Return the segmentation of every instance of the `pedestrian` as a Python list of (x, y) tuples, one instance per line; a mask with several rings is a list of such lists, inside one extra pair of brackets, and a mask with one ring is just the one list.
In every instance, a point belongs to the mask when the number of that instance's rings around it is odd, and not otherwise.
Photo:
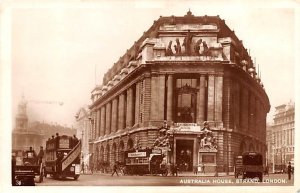
[(269, 168), (270, 167), (266, 166), (266, 175), (270, 176), (269, 175)]
[(56, 133), (55, 141), (57, 149), (58, 147), (59, 149), (59, 140), (60, 138), (59, 133)]
[(43, 146), (40, 146), (40, 150), (37, 157), (38, 157), (38, 164), (39, 166), (42, 162), (44, 155), (44, 153)]
[(194, 167), (194, 174), (197, 175), (197, 169), (198, 169), (196, 165)]
[(79, 140), (74, 133), (72, 141), (72, 148), (76, 146), (78, 144)]
[(118, 174), (116, 175), (119, 176), (117, 170), (117, 165), (118, 164), (114, 163), (113, 168), (113, 172), (111, 176), (115, 175), (114, 174), (114, 173)]
[(205, 171), (205, 167), (203, 163), (202, 165), (202, 172), (204, 175)]
[(178, 167), (176, 163), (174, 166), (174, 175), (178, 176)]
[(292, 171), (291, 162), (290, 163), (289, 161), (287, 170), (288, 174), (288, 179), (291, 180), (291, 175)]
[(82, 167), (81, 165), (82, 169), (83, 175), (85, 172), (85, 165), (83, 161), (82, 163)]

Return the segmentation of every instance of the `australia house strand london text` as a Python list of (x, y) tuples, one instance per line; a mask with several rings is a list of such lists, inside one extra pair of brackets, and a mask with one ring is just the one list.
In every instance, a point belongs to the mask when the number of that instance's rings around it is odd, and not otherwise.
[[(168, 162), (186, 165), (185, 171), (189, 171), (205, 162), (210, 164), (219, 172), (233, 172), (234, 157), (246, 151), (256, 151), (262, 153), (265, 160), (266, 144), (266, 116), (270, 109), (269, 100), (251, 57), (241, 41), (219, 16), (195, 16), (189, 11), (184, 17), (160, 17), (108, 71), (104, 76), (102, 85), (94, 88), (91, 93), (92, 103), (90, 107), (92, 115), (92, 131), (88, 149), (92, 155), (90, 161), (94, 167), (105, 162), (110, 168), (116, 161), (124, 163), (124, 151), (131, 149), (152, 147), (159, 134), (159, 129), (163, 124), (165, 119), (173, 132), (171, 143), (171, 149)], [(216, 157), (208, 155), (201, 158), (199, 134), (206, 120), (216, 140)]]

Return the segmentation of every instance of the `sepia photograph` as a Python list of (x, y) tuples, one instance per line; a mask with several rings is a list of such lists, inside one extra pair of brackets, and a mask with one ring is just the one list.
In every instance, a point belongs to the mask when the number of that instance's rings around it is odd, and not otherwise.
[(126, 0), (122, 1), (90, 0), (47, 0), (43, 1), (29, 0), (7, 0), (0, 3), (0, 74), (0, 96), (1, 155), (5, 155), (1, 162), (1, 191), (58, 192), (72, 191), (113, 192), (152, 192), (156, 191), (177, 192), (300, 192), (297, 163), (299, 164), (296, 146), (299, 142), (296, 129), (298, 93), (297, 86), (299, 63), (299, 1), (279, 0), (270, 2), (213, 0), (209, 1), (158, 0), (150, 1)]

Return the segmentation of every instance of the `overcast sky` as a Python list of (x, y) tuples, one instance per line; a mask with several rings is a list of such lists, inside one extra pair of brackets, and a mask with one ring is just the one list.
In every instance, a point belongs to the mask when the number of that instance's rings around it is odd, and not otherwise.
[(70, 126), (74, 124), (76, 112), (83, 106), (90, 104), (90, 93), (96, 84), (101, 84), (103, 75), (133, 44), (160, 16), (183, 16), (190, 9), (195, 16), (201, 16), (205, 15), (214, 16), (219, 15), (236, 34), (250, 52), (252, 57), (260, 67), (262, 79), (272, 107), (294, 100), (295, 26), (295, 13), (293, 9), (280, 4), (262, 4), (258, 5), (221, 3), (222, 1), (164, 1), (154, 1), (150, 4), (143, 1), (68, 1), (68, 3), (17, 3), (11, 10), (10, 18), (11, 32), (11, 47), (12, 99), (13, 117), (16, 113), (17, 105), (23, 92), (27, 100), (52, 101), (63, 101), (64, 105), (28, 102), (28, 112), (30, 121), (36, 120), (57, 123)]

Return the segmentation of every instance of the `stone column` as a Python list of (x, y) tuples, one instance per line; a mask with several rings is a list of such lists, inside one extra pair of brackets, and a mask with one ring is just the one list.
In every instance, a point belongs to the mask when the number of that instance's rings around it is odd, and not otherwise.
[(131, 129), (133, 122), (133, 115), (132, 117), (133, 113), (133, 89), (131, 88), (130, 87), (127, 91), (127, 102), (126, 117), (126, 127), (130, 127)]
[(241, 101), (242, 99), (241, 106), (241, 125), (244, 131), (248, 130), (248, 109), (249, 103), (248, 90), (245, 88), (243, 88), (241, 89), (242, 95)]
[(258, 136), (260, 140), (261, 139), (260, 132), (261, 128), (259, 127), (260, 119), (259, 121), (260, 117), (260, 111), (259, 113), (260, 109), (260, 106), (259, 101), (256, 97), (255, 104), (255, 118), (254, 116), (255, 121), (253, 122), (255, 122), (254, 127), (254, 132), (256, 135), (260, 135)]
[(235, 130), (240, 128), (240, 88), (239, 83), (235, 83), (234, 96), (234, 123), (235, 121), (234, 126), (234, 128)]
[(101, 120), (100, 113), (100, 108), (99, 110), (98, 108), (95, 122), (96, 124), (96, 137), (97, 139), (100, 135), (100, 120), (101, 122), (100, 118)]
[(96, 108), (95, 113), (93, 113), (94, 125), (93, 126), (94, 128), (92, 129), (95, 129), (95, 138), (98, 138), (99, 135), (98, 130), (99, 125), (98, 124), (98, 111)]
[(214, 110), (215, 112), (215, 121), (217, 121), (219, 123), (223, 122), (222, 121), (222, 115), (223, 111), (222, 106), (223, 102), (223, 78), (220, 74), (219, 76), (215, 77), (215, 106)]
[(121, 130), (125, 128), (125, 100), (124, 100), (125, 98), (124, 93), (123, 93), (119, 95), (118, 114), (119, 112), (118, 119), (118, 130)]
[(254, 124), (255, 108), (255, 97), (253, 93), (249, 92), (249, 110), (248, 115), (249, 125), (249, 129), (251, 133), (253, 132), (254, 134)]
[(173, 96), (174, 98), (173, 93), (173, 76), (171, 73), (169, 76), (168, 74), (167, 86), (167, 90), (168, 88), (167, 93), (167, 120), (168, 122), (172, 122), (173, 120)]
[(108, 102), (106, 105), (106, 134), (110, 134), (111, 132), (111, 102)]
[(197, 121), (200, 125), (201, 124), (205, 121), (205, 106), (206, 108), (205, 99), (205, 92), (206, 84), (205, 75), (200, 75), (200, 79), (199, 94), (198, 94), (199, 96), (197, 104), (198, 103), (197, 107), (198, 105), (198, 116)]
[(158, 91), (157, 89), (158, 93), (157, 93), (158, 95), (158, 120), (164, 120), (165, 101), (165, 75), (159, 75), (158, 84)]
[(140, 121), (139, 122), (140, 118), (140, 82), (137, 82), (136, 85), (136, 97), (134, 103), (135, 101), (135, 124), (138, 124)]
[(100, 117), (101, 117), (100, 126), (100, 136), (104, 136), (106, 134), (106, 130), (105, 127), (106, 129), (105, 124), (106, 126), (105, 122), (106, 118), (105, 113), (106, 111), (105, 108), (104, 104), (101, 108), (101, 112)]
[(147, 75), (144, 80), (144, 88), (142, 88), (143, 90), (143, 96), (142, 110), (142, 116), (143, 126), (149, 126), (150, 115), (151, 111), (151, 93), (152, 95), (151, 86), (151, 80), (150, 75), (146, 74)]
[(158, 90), (157, 88), (158, 84), (157, 86), (158, 75), (156, 74), (152, 74), (151, 79), (151, 97), (150, 114), (150, 119), (151, 121), (156, 120), (157, 120), (158, 114), (158, 95), (157, 90)]
[(112, 105), (112, 113), (111, 117), (112, 115), (111, 120), (112, 118), (111, 123), (111, 132), (113, 133), (117, 131), (117, 120), (118, 122), (117, 117), (117, 112), (118, 114), (117, 109), (117, 107), (118, 103), (117, 105), (118, 101), (116, 97), (114, 100), (113, 98)]
[(208, 101), (207, 116), (207, 120), (210, 121), (215, 121), (215, 109), (214, 111), (215, 107), (215, 75), (209, 75), (208, 80)]

